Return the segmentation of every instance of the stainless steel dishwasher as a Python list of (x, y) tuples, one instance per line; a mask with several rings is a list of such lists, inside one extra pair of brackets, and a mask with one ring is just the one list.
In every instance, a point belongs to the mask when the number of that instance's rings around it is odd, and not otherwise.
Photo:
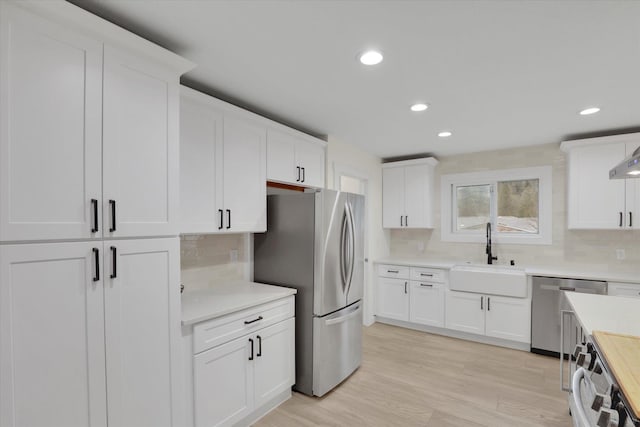
[[(534, 276), (532, 280), (532, 333), (531, 352), (559, 357), (560, 353), (560, 334), (561, 316), (560, 311), (569, 308), (563, 296), (563, 291), (596, 294), (607, 294), (608, 282), (602, 281)], [(569, 339), (565, 339), (565, 354), (570, 354), (576, 344)], [(568, 330), (573, 331), (575, 325), (565, 325)], [(569, 337), (580, 335), (578, 330), (574, 335), (568, 334)]]

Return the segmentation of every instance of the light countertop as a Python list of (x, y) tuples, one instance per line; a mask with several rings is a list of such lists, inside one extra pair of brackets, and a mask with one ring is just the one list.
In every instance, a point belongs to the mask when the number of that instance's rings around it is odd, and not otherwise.
[[(559, 266), (548, 266), (536, 265), (516, 264), (516, 267), (523, 268), (527, 275), (534, 276), (560, 277), (593, 280), (602, 280), (612, 282), (640, 283), (640, 273), (636, 272), (619, 272), (595, 268), (591, 266), (581, 266), (570, 264)], [(437, 260), (389, 257), (381, 259), (375, 261), (376, 264), (386, 264), (434, 268), (449, 269), (456, 265), (464, 265), (465, 261)]]
[(603, 331), (619, 334), (623, 334), (636, 336), (640, 336), (640, 299), (618, 296), (597, 295), (573, 292), (567, 292), (565, 295), (576, 316), (588, 335), (592, 335), (594, 330)]
[(297, 290), (290, 288), (245, 281), (234, 281), (228, 283), (220, 284), (203, 289), (186, 292), (182, 295), (182, 325), (188, 325), (218, 317), (250, 307), (266, 303), (295, 294)]

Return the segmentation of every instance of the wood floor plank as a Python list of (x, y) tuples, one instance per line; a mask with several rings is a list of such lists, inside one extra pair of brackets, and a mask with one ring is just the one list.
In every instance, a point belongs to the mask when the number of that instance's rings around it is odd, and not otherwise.
[(363, 365), (345, 382), (322, 398), (312, 398), (298, 393), (255, 424), (259, 427), (328, 426), (377, 426), (472, 427), (476, 426), (497, 427), (524, 426), (567, 427), (571, 425), (566, 394), (560, 391), (558, 360), (540, 355), (482, 344), (377, 323), (363, 329)]

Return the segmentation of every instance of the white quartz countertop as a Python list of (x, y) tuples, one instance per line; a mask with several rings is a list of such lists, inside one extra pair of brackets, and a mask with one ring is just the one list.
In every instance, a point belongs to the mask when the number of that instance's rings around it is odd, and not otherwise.
[(182, 296), (182, 323), (184, 326), (221, 316), (247, 308), (280, 299), (296, 293), (295, 289), (285, 287), (269, 285), (245, 281), (234, 281), (229, 283), (219, 284), (208, 288), (185, 292)]
[[(595, 268), (591, 266), (580, 266), (569, 264), (565, 266), (553, 266), (531, 265), (520, 264), (516, 263), (516, 267), (523, 268), (527, 275), (535, 276), (559, 277), (592, 280), (600, 280), (612, 282), (640, 283), (640, 272), (621, 272)], [(387, 264), (409, 266), (449, 269), (456, 265), (464, 265), (465, 261), (438, 260), (403, 258), (390, 257), (381, 259), (375, 261), (376, 264)], [(504, 265), (500, 263), (496, 265)]]
[(618, 296), (614, 296), (587, 294), (574, 292), (567, 292), (565, 295), (576, 316), (588, 334), (591, 335), (594, 330), (604, 331), (613, 333), (640, 336), (640, 299)]

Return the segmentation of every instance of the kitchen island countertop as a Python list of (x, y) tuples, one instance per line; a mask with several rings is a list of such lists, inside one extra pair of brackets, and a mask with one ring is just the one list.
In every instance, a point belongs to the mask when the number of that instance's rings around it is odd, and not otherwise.
[(595, 330), (627, 335), (640, 336), (640, 299), (618, 296), (599, 295), (573, 292), (566, 292), (565, 295), (576, 316), (588, 335), (592, 335), (593, 331)]
[(293, 295), (297, 292), (295, 289), (246, 281), (233, 281), (205, 288), (186, 292), (182, 295), (182, 325), (185, 326), (206, 320), (218, 317), (247, 308), (262, 304)]

